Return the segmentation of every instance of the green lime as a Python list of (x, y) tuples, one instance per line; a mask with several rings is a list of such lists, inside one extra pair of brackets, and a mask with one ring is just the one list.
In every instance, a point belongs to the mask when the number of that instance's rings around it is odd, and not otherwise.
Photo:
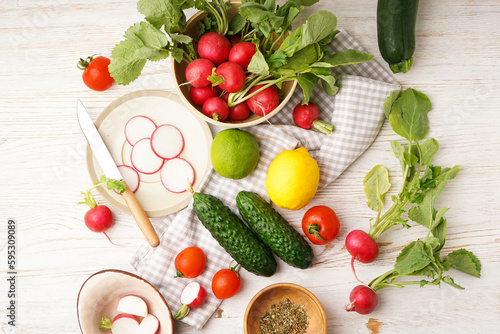
[(227, 129), (218, 133), (215, 137), (211, 146), (210, 154), (213, 167), (218, 174), (224, 177), (234, 179), (241, 179), (251, 174), (258, 164), (259, 156), (259, 148), (258, 143), (255, 137), (249, 133), (238, 129)]

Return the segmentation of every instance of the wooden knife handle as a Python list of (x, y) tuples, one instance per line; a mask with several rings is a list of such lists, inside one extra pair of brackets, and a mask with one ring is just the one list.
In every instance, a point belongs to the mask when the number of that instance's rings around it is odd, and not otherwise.
[(141, 231), (149, 243), (153, 247), (157, 247), (160, 243), (159, 239), (154, 228), (147, 215), (138, 201), (134, 194), (130, 189), (128, 185), (124, 182), (126, 186), (126, 191), (122, 195), (130, 211)]

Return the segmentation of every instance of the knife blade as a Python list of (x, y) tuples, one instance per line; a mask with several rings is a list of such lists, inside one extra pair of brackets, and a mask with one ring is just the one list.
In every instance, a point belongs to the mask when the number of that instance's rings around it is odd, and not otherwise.
[(136, 222), (149, 243), (152, 247), (156, 247), (160, 244), (159, 239), (147, 215), (133, 193), (123, 180), (123, 178), (116, 164), (113, 159), (86, 109), (82, 102), (78, 99), (77, 104), (77, 116), (82, 131), (85, 136), (96, 159), (107, 178), (117, 180), (124, 182), (126, 186), (126, 190), (122, 195)]

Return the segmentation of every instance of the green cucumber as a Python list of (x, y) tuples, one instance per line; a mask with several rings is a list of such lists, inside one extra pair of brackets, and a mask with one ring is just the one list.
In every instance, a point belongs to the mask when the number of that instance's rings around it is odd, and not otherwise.
[(397, 73), (401, 72), (405, 73), (409, 71), (413, 62), (413, 54), (415, 50), (415, 27), (419, 0), (379, 0), (377, 8), (377, 23), (378, 41), (379, 49), (383, 58), (389, 65), (393, 73)]
[(257, 194), (250, 192), (242, 191), (238, 193), (236, 200), (238, 209), (242, 218), (246, 221), (249, 226), (279, 258), (292, 266), (304, 269), (311, 267), (314, 261), (314, 254), (312, 249), (305, 239), (268, 203)]
[(211, 195), (198, 193), (193, 193), (193, 207), (196, 214), (201, 222), (224, 249), (230, 254), (232, 258), (248, 271), (260, 276), (270, 277), (277, 271), (277, 263), (270, 249), (259, 239), (255, 233), (251, 230), (226, 206), (217, 198)]

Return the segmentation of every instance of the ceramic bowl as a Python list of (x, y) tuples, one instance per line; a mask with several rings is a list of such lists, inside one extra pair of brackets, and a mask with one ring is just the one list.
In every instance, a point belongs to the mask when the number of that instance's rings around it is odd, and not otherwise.
[(158, 290), (145, 280), (131, 273), (119, 270), (104, 270), (91, 275), (84, 283), (79, 292), (77, 302), (77, 313), (80, 328), (83, 334), (104, 334), (99, 329), (100, 320), (104, 316), (113, 319), (118, 313), (116, 310), (119, 299), (125, 295), (135, 295), (142, 298), (146, 302), (148, 306), (149, 313), (154, 315), (160, 320), (160, 327), (157, 334), (169, 334), (174, 333), (173, 320), (168, 305)]
[(271, 307), (271, 305), (276, 304), (281, 300), (287, 298), (291, 301), (300, 305), (304, 308), (309, 318), (309, 323), (306, 334), (327, 334), (327, 320), (325, 312), (321, 304), (314, 294), (305, 288), (295, 284), (287, 283), (279, 283), (268, 286), (257, 293), (252, 299), (247, 307), (244, 317), (244, 334), (259, 334), (259, 320)]
[[(202, 108), (193, 104), (190, 100), (189, 95), (189, 85), (185, 84), (187, 81), (185, 77), (185, 70), (187, 66), (186, 62), (179, 63), (172, 58), (172, 71), (173, 79), (179, 95), (188, 108), (199, 117), (207, 122), (227, 128), (239, 128), (251, 126), (261, 123), (277, 114), (286, 104), (290, 99), (297, 84), (296, 80), (284, 82), (281, 89), (277, 90), (282, 98), (281, 102), (278, 107), (268, 114), (262, 117), (252, 113), (250, 115), (247, 119), (240, 121), (227, 120), (223, 122), (215, 120), (202, 114)], [(205, 18), (205, 13), (201, 11), (193, 15), (188, 21), (185, 33), (195, 39), (198, 35), (198, 29), (197, 22)], [(231, 2), (231, 7), (228, 11), (229, 20), (236, 15), (241, 4), (240, 2)]]

